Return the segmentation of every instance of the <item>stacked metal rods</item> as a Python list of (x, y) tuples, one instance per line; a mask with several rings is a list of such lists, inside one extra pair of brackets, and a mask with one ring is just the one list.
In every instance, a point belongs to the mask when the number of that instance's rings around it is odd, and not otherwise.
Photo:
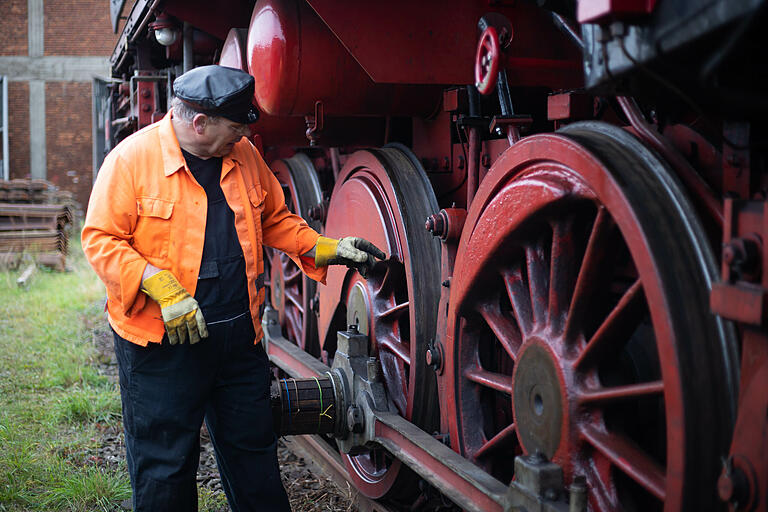
[[(8, 266), (16, 266), (24, 254), (31, 254), (37, 263), (61, 270), (65, 268), (65, 258), (68, 252), (68, 241), (69, 229), (73, 222), (73, 205), (70, 197), (61, 197), (52, 185), (42, 180), (15, 180), (8, 182), (0, 182), (0, 198), (4, 198), (6, 202), (0, 201), (0, 262)], [(43, 204), (63, 200), (65, 204)]]
[(273, 381), (271, 392), (271, 402), (275, 432), (278, 436), (308, 434), (331, 434), (335, 432), (337, 413), (333, 387), (329, 378), (319, 378), (297, 379), (290, 378)]

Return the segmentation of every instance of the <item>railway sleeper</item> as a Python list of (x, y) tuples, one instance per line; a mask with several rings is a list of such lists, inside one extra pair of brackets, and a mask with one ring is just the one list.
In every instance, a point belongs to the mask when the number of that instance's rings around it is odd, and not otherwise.
[(337, 349), (331, 369), (282, 337), (276, 311), (267, 308), (263, 320), (266, 347), (271, 359), (291, 377), (275, 380), (272, 385), (271, 400), (276, 435), (326, 434), (334, 436), (341, 452), (352, 455), (363, 453), (375, 447), (383, 447), (463, 509), (478, 511), (497, 511), (586, 512), (586, 486), (577, 481), (568, 489), (564, 489), (562, 469), (539, 454), (515, 457), (515, 480), (509, 485), (500, 482), (429, 434), (399, 416), (384, 387), (377, 358), (369, 357), (367, 336), (360, 333), (354, 325), (346, 331), (339, 331)]

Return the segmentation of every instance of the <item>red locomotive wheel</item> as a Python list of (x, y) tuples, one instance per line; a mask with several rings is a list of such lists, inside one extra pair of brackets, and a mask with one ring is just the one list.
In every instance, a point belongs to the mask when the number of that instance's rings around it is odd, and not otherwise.
[(663, 163), (629, 134), (608, 124), (576, 123), (556, 134), (532, 136), (513, 146), (496, 162), (479, 189), (464, 228), (451, 287), (445, 371), (453, 393), (450, 430), (452, 446), (505, 483), (512, 479), (512, 459), (517, 454), (539, 452), (563, 467), (566, 486), (579, 474), (587, 478), (590, 510), (707, 510), (716, 502), (716, 482), (721, 456), (727, 452), (734, 417), (736, 372), (734, 332), (709, 313), (708, 290), (718, 271), (705, 237), (685, 196)]
[[(304, 275), (299, 268), (285, 253), (266, 248), (265, 272), (268, 276), (268, 289), (267, 296), (271, 306), (278, 311), (280, 323), (285, 337), (315, 356), (319, 355), (319, 344), (317, 334), (317, 318), (312, 309), (311, 305), (317, 291), (316, 282)], [(315, 168), (307, 155), (299, 153), (290, 158), (275, 161), (270, 166), (282, 185), (285, 198), (289, 210), (302, 216), (316, 231), (321, 231), (319, 224), (309, 220), (307, 215), (308, 209), (321, 202), (322, 194)]]
[[(358, 236), (368, 239), (388, 255), (387, 260), (378, 264), (366, 281), (355, 271), (340, 267), (330, 267), (328, 277), (328, 286), (321, 288), (321, 323), (328, 317), (322, 314), (338, 302), (335, 317), (348, 324), (357, 324), (360, 331), (370, 336), (369, 354), (378, 358), (388, 395), (399, 414), (430, 432), (438, 424), (435, 373), (425, 365), (426, 344), (434, 337), (440, 288), (439, 263), (439, 243), (424, 228), (424, 219), (438, 209), (432, 188), (418, 162), (409, 150), (399, 145), (376, 150), (358, 151), (350, 157), (340, 174), (332, 195), (326, 223), (326, 234), (333, 237)], [(353, 457), (345, 456), (345, 462), (356, 487), (368, 497), (378, 498), (389, 494), (404, 498), (413, 483), (413, 474), (384, 450), (373, 450)], [(330, 330), (344, 328), (337, 322)], [(321, 324), (320, 332), (329, 330)]]

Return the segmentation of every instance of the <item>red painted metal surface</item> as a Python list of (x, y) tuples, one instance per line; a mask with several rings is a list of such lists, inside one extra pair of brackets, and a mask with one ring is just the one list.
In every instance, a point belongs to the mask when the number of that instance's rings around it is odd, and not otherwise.
[(579, 0), (577, 12), (578, 21), (581, 23), (601, 23), (610, 21), (631, 19), (650, 14), (653, 10), (658, 0)]
[(139, 81), (136, 86), (136, 105), (137, 111), (135, 114), (138, 119), (138, 127), (139, 129), (149, 125), (156, 121), (153, 115), (156, 111), (156, 83)]
[[(511, 85), (533, 85), (545, 76), (555, 81), (545, 85), (563, 88), (569, 70), (580, 72), (580, 58), (570, 42), (556, 30), (546, 14), (532, 5), (517, 1), (511, 8), (500, 4), (490, 6), (485, 2), (470, 2), (455, 0), (441, 2), (438, 9), (433, 3), (403, 0), (369, 3), (350, 0), (310, 0), (312, 7), (376, 83), (437, 84), (474, 84), (473, 67), (457, 66), (457, 62), (473, 63), (477, 44), (477, 21), (488, 12), (501, 12), (514, 22), (516, 41), (513, 45), (511, 68), (519, 74), (512, 78)], [(386, 34), (386, 39), (371, 37), (371, 34)], [(547, 45), (539, 44), (546, 38)]]
[[(452, 414), (445, 415), (454, 447), (504, 481), (512, 477), (508, 463), (516, 454), (539, 450), (563, 467), (566, 483), (579, 474), (587, 477), (591, 508), (612, 511), (632, 503), (643, 509), (663, 506), (670, 511), (683, 508), (686, 479), (698, 469), (692, 468), (686, 440), (697, 429), (715, 428), (692, 425), (689, 412), (690, 389), (683, 391), (686, 375), (681, 372), (679, 345), (689, 341), (675, 327), (681, 319), (672, 317), (651, 244), (658, 248), (659, 241), (652, 241), (621, 188), (603, 164), (577, 143), (556, 135), (538, 135), (523, 140), (502, 155), (480, 187), (466, 222), (451, 282), (445, 349), (445, 371), (441, 381)], [(646, 368), (630, 380), (621, 368), (621, 357), (646, 359)], [(616, 350), (627, 344), (634, 349), (619, 358)], [(718, 450), (712, 446), (707, 462)]]
[(723, 213), (721, 200), (696, 171), (666, 139), (651, 125), (644, 118), (642, 113), (634, 100), (626, 97), (618, 97), (617, 99), (622, 109), (639, 137), (651, 147), (663, 155), (687, 188), (691, 191), (692, 197), (699, 207), (720, 227), (723, 223)]
[(321, 101), (326, 115), (366, 115), (381, 114), (404, 115), (428, 115), (436, 111), (440, 98), (440, 89), (412, 85), (406, 86), (376, 85), (306, 3), (296, 1), (267, 1), (257, 4), (251, 18), (247, 43), (249, 68), (256, 81), (255, 98), (261, 109), (271, 115), (292, 116), (313, 114), (316, 101)]
[(733, 512), (740, 510), (766, 510), (768, 506), (768, 497), (765, 491), (765, 484), (768, 480), (768, 421), (766, 414), (768, 405), (768, 338), (764, 331), (749, 328), (744, 332), (739, 403), (739, 414), (734, 431), (733, 442), (718, 483), (719, 497), (730, 505), (729, 509)]
[[(741, 374), (737, 419), (731, 446), (718, 483), (719, 497), (730, 505), (730, 510), (765, 510), (768, 505), (768, 497), (765, 492), (765, 483), (768, 479), (768, 419), (765, 413), (768, 409), (768, 337), (764, 329), (768, 308), (768, 252), (763, 245), (768, 233), (768, 202), (740, 200), (728, 198), (725, 202), (725, 223), (723, 233), (722, 281), (714, 285), (710, 296), (712, 311), (728, 319), (740, 322), (743, 327)], [(738, 179), (731, 178), (730, 183), (739, 183)]]
[(218, 64), (221, 65), (245, 71), (247, 71), (246, 49), (245, 45), (247, 38), (247, 29), (237, 28), (232, 28), (229, 31), (222, 47), (221, 54)]
[(208, 33), (222, 41), (226, 39), (231, 28), (245, 28), (251, 13), (251, 3), (238, 0), (218, 0), (214, 5), (206, 0), (166, 0), (164, 4), (165, 12), (188, 22), (195, 27)]

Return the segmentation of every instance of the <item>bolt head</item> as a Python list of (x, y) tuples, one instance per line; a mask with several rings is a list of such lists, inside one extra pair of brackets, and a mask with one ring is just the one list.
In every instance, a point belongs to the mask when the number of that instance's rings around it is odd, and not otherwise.
[(718, 480), (717, 484), (717, 488), (720, 499), (725, 502), (730, 502), (734, 496), (735, 490), (734, 482), (730, 476), (725, 474), (721, 474)]
[(362, 433), (363, 429), (363, 418), (361, 412), (357, 406), (350, 406), (347, 411), (347, 425), (350, 432), (357, 433)]

